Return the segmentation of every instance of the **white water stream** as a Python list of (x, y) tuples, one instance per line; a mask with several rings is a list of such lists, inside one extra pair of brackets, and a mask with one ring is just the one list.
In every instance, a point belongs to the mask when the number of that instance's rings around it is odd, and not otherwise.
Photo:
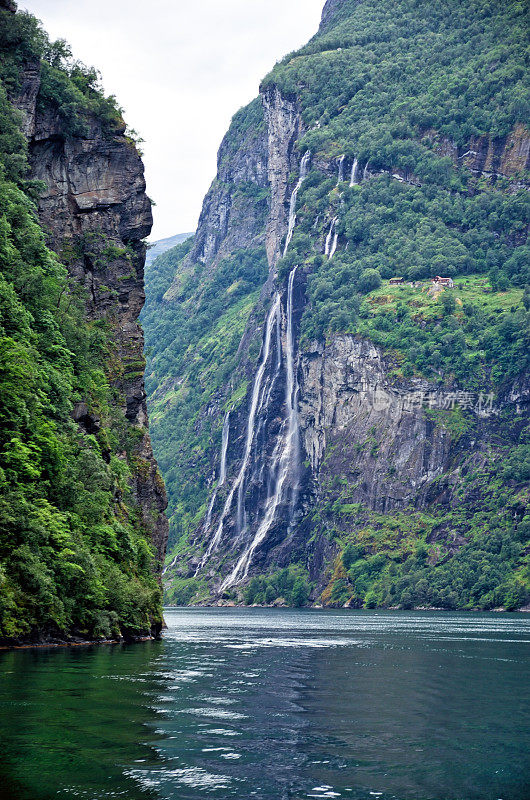
[(358, 160), (359, 159), (355, 158), (354, 159), (352, 167), (350, 184), (350, 188), (355, 186), (359, 184), (358, 177)]
[(224, 418), (222, 433), (222, 440), (220, 466), (219, 480), (214, 492), (213, 493), (208, 508), (205, 524), (203, 529), (205, 533), (209, 530), (211, 523), (213, 510), (219, 489), (224, 485), (226, 478), (226, 460), (229, 436), (229, 425), (230, 411), (227, 411)]
[(287, 235), (284, 247), (283, 256), (285, 257), (294, 232), (296, 221), (296, 205), (298, 193), (301, 186), (308, 173), (311, 156), (310, 151), (307, 151), (302, 158), (300, 166), (300, 172), (299, 179), (291, 195), (290, 204), (288, 227)]
[(331, 222), (328, 234), (327, 235), (325, 243), (325, 254), (328, 258), (332, 258), (337, 248), (338, 240), (338, 236), (337, 227), (338, 217), (334, 217)]
[(338, 232), (336, 222), (335, 223), (333, 238), (329, 254), (329, 259), (332, 259), (337, 249), (338, 241)]
[[(297, 267), (289, 274), (286, 315), (287, 321), (285, 354), (286, 372), (286, 417), (271, 457), (269, 489), (264, 515), (251, 542), (246, 548), (232, 572), (225, 580), (220, 589), (228, 588), (246, 577), (255, 550), (264, 539), (274, 520), (277, 508), (283, 500), (288, 476), (292, 475), (291, 515), (295, 508), (299, 487), (300, 438), (297, 407), (299, 390), (294, 360), (293, 301), (294, 283)], [(263, 428), (262, 411), (268, 407), (274, 386), (279, 376), (282, 363), (281, 353), (280, 318), (281, 299), (277, 291), (267, 319), (261, 359), (254, 381), (248, 421), (244, 455), (239, 472), (228, 493), (216, 530), (196, 571), (198, 573), (218, 546), (222, 536), (225, 520), (229, 513), (237, 491), (237, 511), (236, 522), (238, 538), (246, 531), (246, 516), (244, 506), (245, 480), (250, 465), (253, 442), (258, 439)], [(296, 223), (296, 205), (298, 193), (309, 170), (311, 154), (308, 150), (301, 159), (299, 178), (291, 195), (287, 235), (283, 253), (285, 257), (292, 238)], [(205, 533), (209, 530), (218, 489), (224, 484), (226, 476), (226, 452), (228, 444), (228, 426), (226, 442), (223, 434), (220, 480), (210, 502), (204, 528)], [(276, 346), (277, 356), (274, 374), (265, 375), (271, 349), (271, 342), (274, 328), (276, 333)], [(339, 163), (339, 179), (344, 171), (344, 155)], [(265, 462), (259, 471), (262, 480)], [(334, 244), (330, 238), (330, 248)]]
[(226, 479), (227, 453), (229, 438), (229, 432), (230, 426), (229, 422), (230, 418), (230, 411), (227, 411), (224, 419), (222, 433), (221, 462), (220, 461), (219, 487), (223, 486)]

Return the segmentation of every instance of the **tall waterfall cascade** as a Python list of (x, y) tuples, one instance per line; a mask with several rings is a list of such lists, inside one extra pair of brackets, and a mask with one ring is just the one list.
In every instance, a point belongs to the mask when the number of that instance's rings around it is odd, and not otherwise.
[[(297, 373), (294, 321), (294, 302), (295, 282), (298, 266), (289, 275), (284, 314), (281, 294), (276, 291), (267, 317), (259, 364), (254, 379), (247, 421), (245, 444), (239, 471), (232, 482), (205, 552), (194, 575), (202, 569), (214, 551), (218, 549), (228, 517), (236, 505), (234, 544), (244, 542), (244, 548), (233, 569), (221, 586), (221, 592), (246, 579), (256, 550), (265, 539), (275, 521), (280, 506), (288, 504), (287, 526), (291, 523), (298, 501), (301, 469), (298, 406), (299, 387)], [(285, 375), (285, 395), (282, 414), (283, 420), (270, 456), (260, 459), (253, 455), (264, 452), (267, 414), (274, 396), (274, 389), (283, 371)], [(227, 453), (230, 421), (226, 413), (223, 427), (219, 480), (210, 500), (203, 529), (206, 534), (210, 531), (219, 489), (227, 482)], [(245, 499), (247, 489), (252, 483), (266, 488), (265, 502), (256, 519), (256, 530), (247, 542), (248, 529)], [(285, 255), (292, 239), (296, 223), (296, 206), (299, 190), (309, 171), (311, 155), (308, 150), (301, 159), (299, 177), (290, 199), (288, 227), (283, 254)]]
[(310, 151), (307, 151), (302, 158), (300, 166), (300, 172), (298, 181), (292, 193), (290, 200), (290, 204), (288, 224), (288, 229), (283, 254), (284, 258), (286, 254), (293, 235), (296, 223), (296, 206), (298, 193), (304, 180), (307, 176), (309, 169), (311, 157)]
[(227, 411), (224, 419), (222, 431), (221, 461), (220, 462), (219, 487), (223, 486), (226, 479), (226, 461), (229, 438), (230, 422), (230, 411)]
[(337, 249), (338, 243), (338, 236), (337, 221), (339, 220), (336, 220), (334, 229), (333, 238), (330, 249), (329, 255), (329, 259), (332, 259)]
[(289, 276), (286, 309), (286, 335), (285, 350), (286, 392), (285, 396), (286, 416), (277, 444), (274, 450), (271, 466), (271, 474), (277, 476), (266, 502), (263, 517), (252, 540), (245, 549), (232, 571), (222, 584), (220, 591), (224, 591), (246, 578), (255, 552), (266, 537), (275, 519), (278, 508), (286, 499), (289, 485), (291, 489), (289, 523), (292, 519), (298, 496), (300, 477), (300, 435), (298, 411), (298, 402), (299, 386), (296, 374), (293, 312), (294, 282), (298, 267), (294, 267)]
[[(219, 478), (218, 482), (212, 495), (208, 507), (205, 521), (202, 532), (207, 533), (211, 526), (213, 511), (215, 505), (219, 490), (224, 485), (226, 478), (226, 462), (229, 438), (230, 422), (230, 411), (226, 411), (223, 423)], [(196, 570), (195, 576), (205, 563), (207, 556), (205, 555)]]
[(224, 418), (222, 432), (222, 439), (220, 463), (219, 478), (217, 485), (213, 493), (209, 504), (204, 527), (204, 531), (207, 532), (211, 525), (212, 516), (213, 510), (219, 489), (224, 485), (226, 478), (226, 461), (229, 437), (229, 429), (230, 411), (227, 411)]

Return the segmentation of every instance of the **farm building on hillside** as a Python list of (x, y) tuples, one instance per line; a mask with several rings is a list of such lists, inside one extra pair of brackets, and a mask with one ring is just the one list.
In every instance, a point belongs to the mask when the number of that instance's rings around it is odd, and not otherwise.
[(454, 288), (454, 283), (451, 277), (443, 277), (437, 276), (432, 280), (433, 284), (450, 288)]

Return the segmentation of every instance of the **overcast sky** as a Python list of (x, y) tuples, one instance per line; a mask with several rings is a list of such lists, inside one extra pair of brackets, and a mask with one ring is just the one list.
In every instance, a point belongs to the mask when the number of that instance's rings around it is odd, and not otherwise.
[(41, 19), (52, 39), (64, 38), (69, 41), (77, 58), (101, 71), (105, 90), (116, 95), (125, 112), (126, 122), (142, 136), (148, 193), (155, 202), (152, 240), (195, 229), (203, 198), (216, 171), (216, 152), (233, 114), (257, 94), (260, 81), (280, 58), (303, 44), (316, 32), (324, 0), (146, 0), (19, 0), (19, 8), (29, 10)]

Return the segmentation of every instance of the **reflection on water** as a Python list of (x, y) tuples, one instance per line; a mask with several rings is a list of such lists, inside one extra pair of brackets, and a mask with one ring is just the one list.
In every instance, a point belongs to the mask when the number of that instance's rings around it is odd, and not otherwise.
[(266, 800), (338, 798), (398, 800), (527, 800), (530, 796), (530, 730), (528, 664), (530, 617), (519, 615), (270, 610), (266, 609), (168, 609), (165, 640), (135, 645), (7, 652), (0, 654), (0, 797), (9, 800), (40, 800), (59, 797), (189, 800), (230, 798)]

